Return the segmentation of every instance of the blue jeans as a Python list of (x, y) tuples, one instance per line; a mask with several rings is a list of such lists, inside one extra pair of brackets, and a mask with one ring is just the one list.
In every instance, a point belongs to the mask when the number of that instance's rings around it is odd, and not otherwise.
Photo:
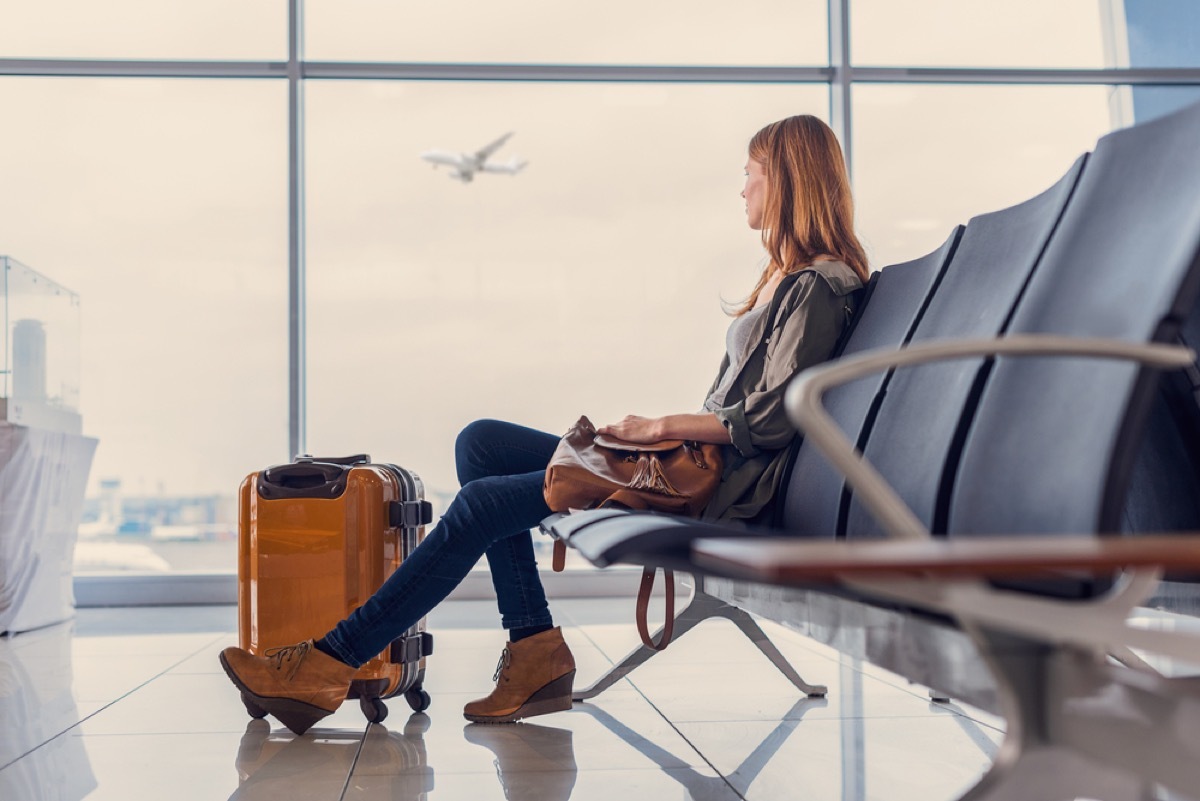
[(560, 437), (516, 425), (493, 420), (479, 420), (465, 427), (456, 441), (456, 467), (461, 489), (436, 526), (372, 597), (325, 636), (326, 643), (345, 663), (358, 667), (378, 654), (441, 602), (465, 577), (482, 555), (487, 557), (504, 629), (553, 624), (534, 555), (530, 530), (551, 513), (543, 498), (543, 475)]

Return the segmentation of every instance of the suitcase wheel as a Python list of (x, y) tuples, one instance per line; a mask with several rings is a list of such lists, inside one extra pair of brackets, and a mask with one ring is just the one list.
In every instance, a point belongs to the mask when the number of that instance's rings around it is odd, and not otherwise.
[(388, 714), (388, 710), (386, 704), (378, 697), (374, 698), (360, 697), (360, 707), (366, 719), (372, 723), (382, 723), (386, 718)]
[(428, 693), (418, 686), (416, 686), (405, 692), (405, 698), (414, 712), (422, 712), (430, 706), (431, 698)]
[(241, 695), (241, 699), (250, 717), (257, 719), (263, 719), (268, 713), (255, 703), (244, 691)]

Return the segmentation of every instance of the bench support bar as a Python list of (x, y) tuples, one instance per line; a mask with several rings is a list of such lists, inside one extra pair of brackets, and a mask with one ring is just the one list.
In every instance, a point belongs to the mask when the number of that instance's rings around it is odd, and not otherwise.
[[(799, 675), (749, 613), (741, 609), (704, 592), (701, 586), (697, 587), (688, 604), (676, 614), (674, 621), (674, 640), (682, 637), (699, 623), (712, 618), (724, 618), (732, 621), (790, 682), (806, 695), (812, 697), (824, 697), (827, 692), (827, 686), (810, 684)], [(622, 679), (658, 652), (642, 644), (590, 686), (573, 694), (573, 701), (583, 701), (593, 698)], [(663, 632), (661, 627), (651, 637), (657, 641)]]

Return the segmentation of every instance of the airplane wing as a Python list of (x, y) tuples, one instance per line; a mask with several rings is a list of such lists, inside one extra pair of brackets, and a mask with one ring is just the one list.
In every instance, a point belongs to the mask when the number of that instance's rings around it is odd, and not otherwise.
[(480, 162), (484, 162), (508, 140), (514, 134), (510, 131), (495, 141), (476, 152), (475, 157)]

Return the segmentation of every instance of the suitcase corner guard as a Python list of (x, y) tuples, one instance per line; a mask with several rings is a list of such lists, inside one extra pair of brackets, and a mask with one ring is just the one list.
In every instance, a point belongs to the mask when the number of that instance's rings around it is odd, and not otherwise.
[(429, 524), (432, 520), (432, 507), (429, 501), (423, 500), (415, 500), (413, 501), (393, 501), (389, 503), (388, 517), (390, 526), (410, 528)]
[(393, 641), (390, 646), (390, 661), (397, 664), (412, 663), (433, 653), (433, 636), (427, 632), (420, 632), (419, 634), (403, 636)]

